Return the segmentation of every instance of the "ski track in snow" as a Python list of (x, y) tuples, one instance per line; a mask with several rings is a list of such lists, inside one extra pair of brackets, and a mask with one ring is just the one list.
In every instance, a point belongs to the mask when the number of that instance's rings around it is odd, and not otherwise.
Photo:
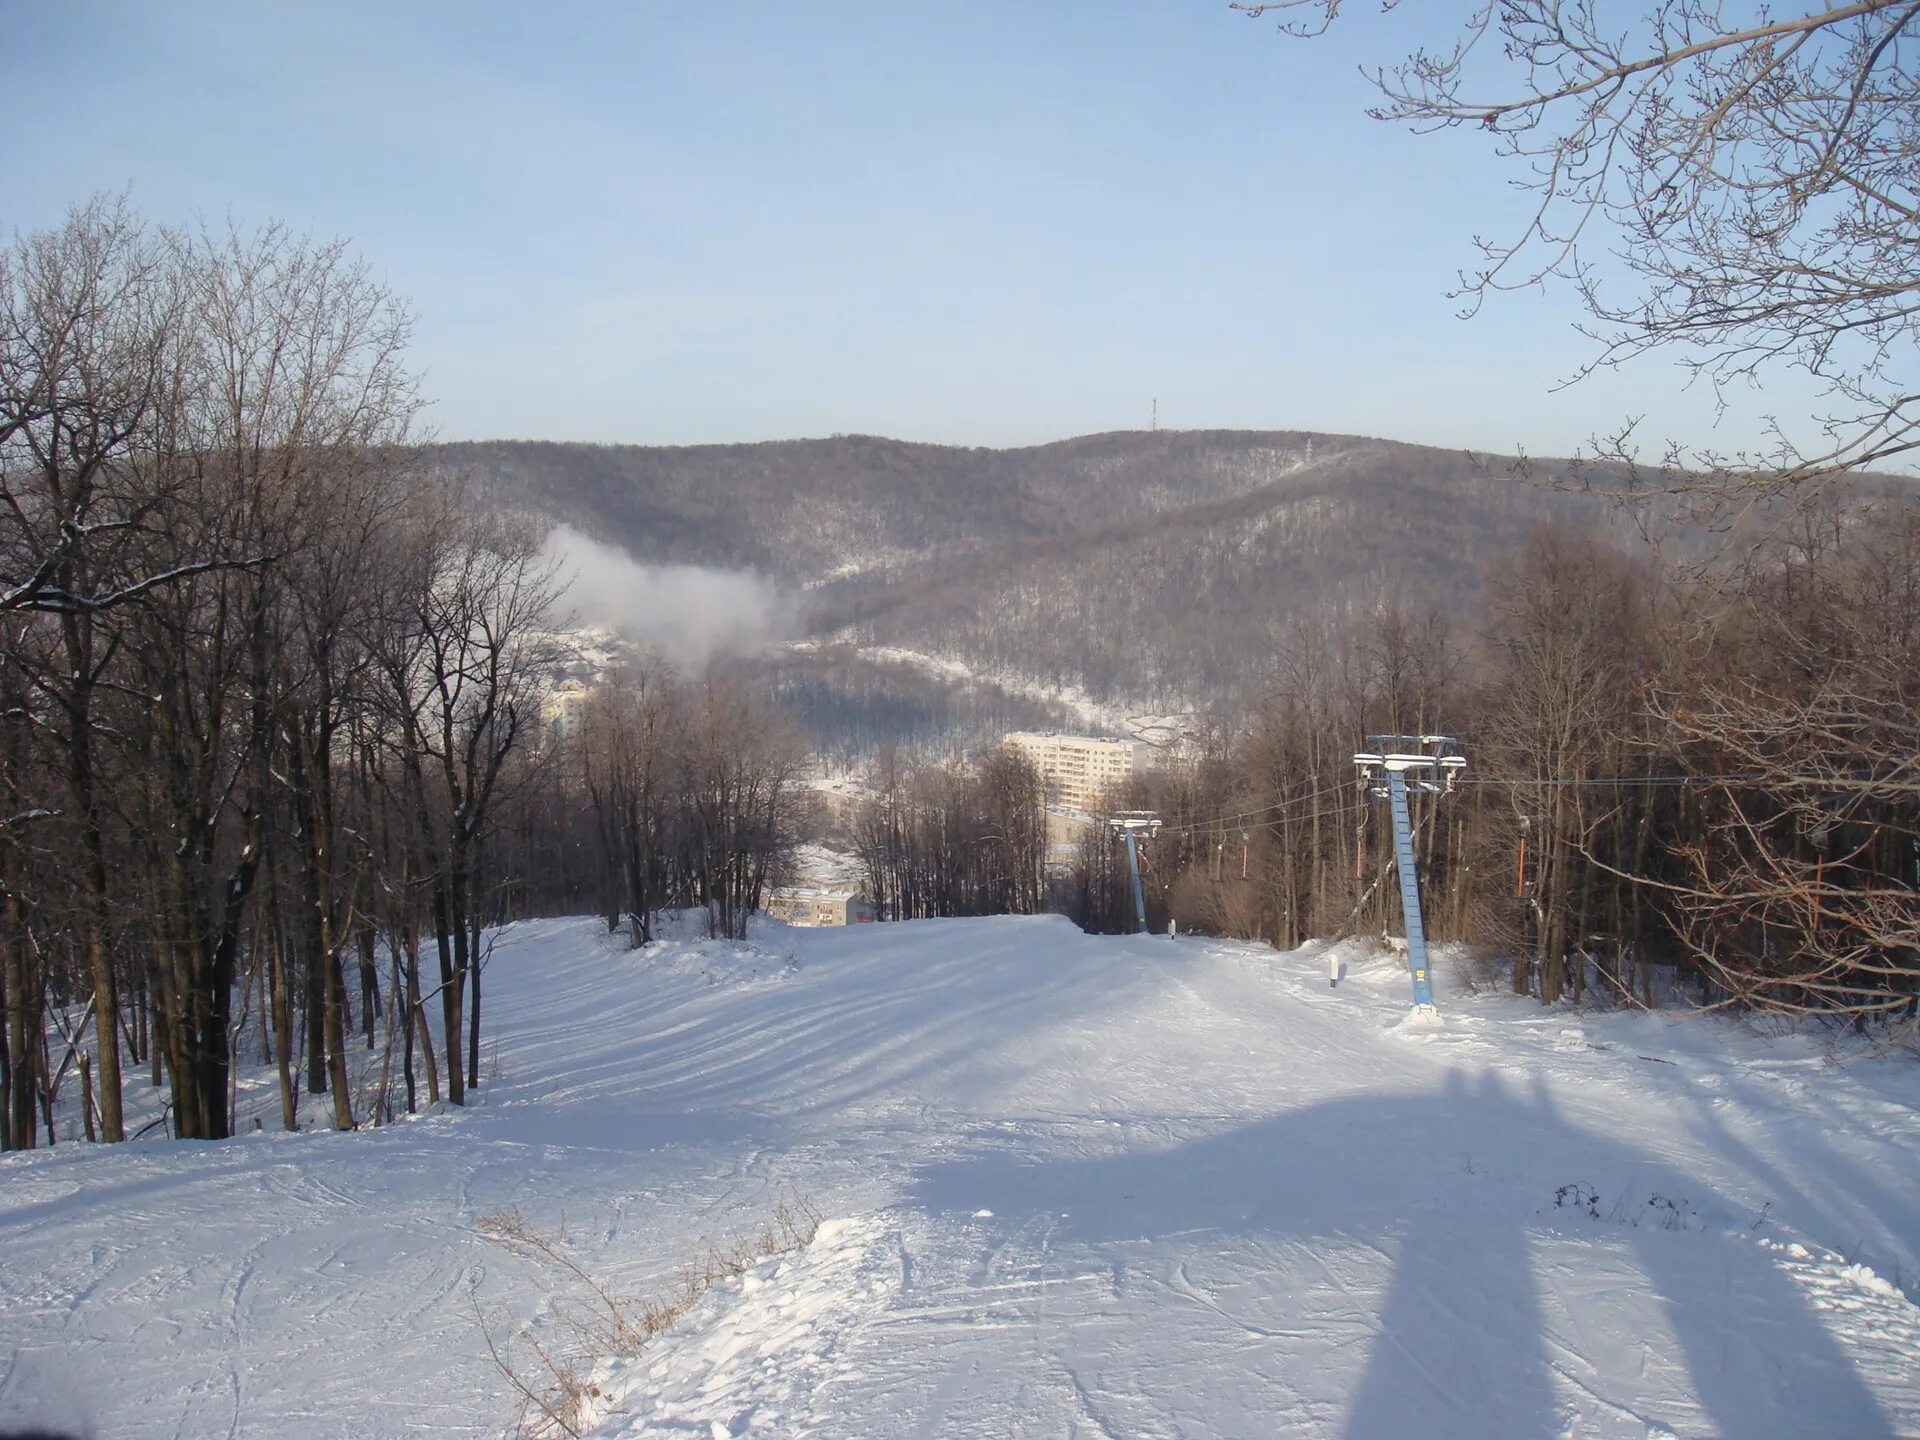
[[(803, 1196), (827, 1218), (811, 1245), (722, 1282), (637, 1355), (599, 1357), (596, 1436), (1033, 1437), (1127, 1440), (1221, 1437), (1920, 1437), (1919, 1066), (1900, 1056), (1838, 1062), (1816, 1038), (1705, 1021), (1576, 1012), (1442, 989), (1443, 1028), (1404, 1028), (1406, 976), (1393, 959), (1346, 947), (1347, 979), (1328, 989), (1326, 946), (1289, 953), (1198, 939), (1085, 937), (1057, 918), (1000, 918), (805, 932), (771, 926), (748, 947), (679, 940), (628, 953), (587, 921), (537, 921), (502, 931), (489, 972), (486, 1103), (355, 1135), (256, 1133), (223, 1145), (75, 1146), (0, 1158), (0, 1425), (61, 1424), (99, 1437), (498, 1435), (515, 1408), (478, 1328), (565, 1340), (565, 1288), (481, 1239), (475, 1221), (511, 1206), (567, 1243), (617, 1297), (669, 1295), (682, 1265), (765, 1225), (782, 1197)], [(270, 1088), (247, 1089), (246, 1106), (278, 1119)]]

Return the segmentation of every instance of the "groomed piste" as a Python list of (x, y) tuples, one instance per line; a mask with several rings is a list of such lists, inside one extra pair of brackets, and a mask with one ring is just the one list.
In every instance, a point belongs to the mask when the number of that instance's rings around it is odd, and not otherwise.
[(362, 1437), (505, 1434), (522, 1404), (487, 1343), (510, 1358), (578, 1340), (582, 1298), (553, 1272), (486, 1238), (482, 1221), (515, 1211), (624, 1304), (683, 1293), (689, 1267), (803, 1205), (821, 1217), (812, 1240), (717, 1280), (636, 1354), (593, 1356), (580, 1427), (600, 1436), (1148, 1437), (1896, 1437), (1920, 1434), (1920, 1065), (1831, 1032), (1542, 1008), (1440, 976), (1441, 1029), (1406, 1027), (1406, 975), (1389, 954), (1349, 945), (1337, 989), (1322, 945), (1291, 953), (1205, 939), (1095, 938), (1045, 916), (760, 932), (745, 946), (679, 939), (633, 953), (590, 920), (531, 922), (499, 932), (487, 974), (487, 1035), (478, 1104), (354, 1133), (273, 1134), (278, 1104), (265, 1087), (240, 1095), (242, 1139), (218, 1145), (69, 1146), (0, 1158), (0, 1428), (47, 1424), (107, 1440), (221, 1436)]

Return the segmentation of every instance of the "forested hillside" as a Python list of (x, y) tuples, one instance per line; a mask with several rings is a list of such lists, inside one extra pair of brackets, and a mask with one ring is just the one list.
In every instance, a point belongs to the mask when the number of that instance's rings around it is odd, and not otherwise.
[[(492, 441), (441, 446), (439, 463), (474, 474), (501, 502), (565, 521), (644, 560), (753, 569), (804, 594), (802, 628), (814, 637), (942, 655), (990, 676), (1082, 692), (1093, 701), (1179, 708), (1237, 700), (1267, 682), (1272, 637), (1292, 620), (1346, 617), (1390, 601), (1414, 601), (1461, 613), (1473, 610), (1485, 566), (1548, 517), (1608, 527), (1618, 522), (1603, 494), (1618, 475), (1348, 436), (1237, 431), (1110, 433), (1010, 451), (943, 447), (861, 436), (767, 444), (661, 448)], [(834, 688), (824, 671), (808, 683)]]

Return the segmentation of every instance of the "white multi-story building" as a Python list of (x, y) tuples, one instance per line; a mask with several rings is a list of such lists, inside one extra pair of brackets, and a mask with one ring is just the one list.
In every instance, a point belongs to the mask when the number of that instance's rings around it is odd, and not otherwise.
[(564, 743), (572, 740), (579, 734), (586, 707), (595, 692), (577, 683), (570, 682), (547, 694), (542, 706), (542, 718), (556, 740)]
[(764, 898), (762, 909), (769, 915), (793, 925), (809, 927), (833, 927), (874, 922), (875, 917), (873, 905), (856, 892), (805, 887), (782, 887), (773, 890)]
[(1026, 755), (1040, 772), (1048, 803), (1084, 809), (1098, 802), (1103, 795), (1146, 768), (1148, 747), (1138, 741), (1036, 732), (1009, 732), (1002, 742)]

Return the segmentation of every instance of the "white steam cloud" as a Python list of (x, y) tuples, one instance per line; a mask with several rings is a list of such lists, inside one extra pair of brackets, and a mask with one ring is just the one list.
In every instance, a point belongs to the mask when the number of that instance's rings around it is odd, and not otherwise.
[(638, 562), (621, 549), (601, 543), (566, 525), (557, 525), (547, 535), (543, 553), (557, 565), (557, 580), (565, 588), (556, 608), (570, 610), (582, 621), (608, 628), (641, 645), (654, 647), (683, 667), (696, 668), (721, 655), (755, 653), (785, 639), (791, 610), (774, 584), (755, 574), (687, 564), (650, 565)]

